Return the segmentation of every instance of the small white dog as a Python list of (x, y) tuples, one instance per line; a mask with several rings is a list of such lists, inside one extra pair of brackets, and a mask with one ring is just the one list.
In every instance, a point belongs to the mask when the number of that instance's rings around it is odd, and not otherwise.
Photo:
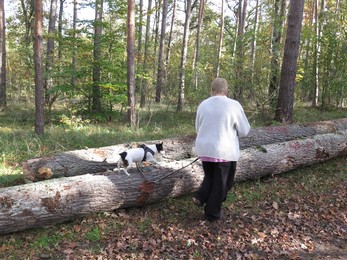
[(120, 174), (120, 166), (123, 165), (123, 170), (128, 176), (130, 175), (127, 170), (131, 167), (132, 162), (139, 163), (140, 163), (144, 161), (153, 162), (157, 164), (160, 164), (155, 160), (154, 155), (163, 151), (163, 142), (158, 144), (148, 145), (148, 146), (144, 144), (141, 145), (137, 148), (130, 149), (126, 151), (119, 154), (120, 155), (120, 159), (118, 161), (118, 171)]

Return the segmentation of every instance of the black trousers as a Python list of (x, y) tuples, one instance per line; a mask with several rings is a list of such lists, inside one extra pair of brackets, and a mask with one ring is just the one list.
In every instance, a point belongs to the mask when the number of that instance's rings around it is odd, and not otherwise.
[(231, 189), (233, 185), (236, 169), (236, 161), (230, 162), (202, 162), (204, 173), (204, 178), (202, 183), (200, 187), (196, 193), (195, 197), (205, 204), (204, 210), (206, 218), (212, 220), (221, 218), (221, 211), (222, 203), (227, 199), (227, 194)]

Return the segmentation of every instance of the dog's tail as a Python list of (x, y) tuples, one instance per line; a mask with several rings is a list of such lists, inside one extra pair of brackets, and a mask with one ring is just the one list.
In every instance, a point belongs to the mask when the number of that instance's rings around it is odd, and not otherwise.
[(119, 154), (121, 158), (121, 160), (123, 164), (124, 167), (127, 167), (129, 164), (127, 160), (126, 161), (127, 152), (123, 152)]

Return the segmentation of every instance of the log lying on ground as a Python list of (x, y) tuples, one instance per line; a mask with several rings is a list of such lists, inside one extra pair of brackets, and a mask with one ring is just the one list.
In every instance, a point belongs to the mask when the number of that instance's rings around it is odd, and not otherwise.
[[(38, 181), (50, 178), (61, 177), (69, 177), (89, 173), (95, 173), (112, 169), (116, 167), (115, 163), (119, 157), (119, 153), (130, 147), (138, 145), (137, 144), (123, 144), (105, 147), (80, 150), (65, 152), (49, 157), (32, 159), (24, 162), (22, 165), (25, 179), (29, 181)], [(347, 118), (342, 119), (303, 124), (295, 124), (284, 126), (277, 126), (256, 128), (251, 130), (248, 136), (240, 139), (240, 147), (243, 149), (253, 146), (259, 146), (269, 144), (310, 137), (315, 135), (335, 132), (341, 130), (347, 129)], [(163, 141), (166, 152), (165, 156), (167, 160), (180, 160), (192, 157), (192, 148), (194, 144), (195, 136), (186, 136), (184, 137), (174, 138), (157, 141), (151, 141), (151, 143), (159, 142)]]
[[(158, 167), (151, 166), (149, 171), (143, 175), (133, 170), (131, 176), (110, 172), (95, 174), (88, 174), (65, 178), (58, 178), (7, 188), (0, 189), (0, 234), (8, 233), (60, 223), (95, 212), (111, 211), (116, 209), (146, 205), (170, 197), (174, 197), (191, 193), (197, 189), (203, 178), (202, 166), (199, 162), (191, 164), (191, 159), (164, 163)], [(334, 134), (330, 133), (316, 136), (310, 138), (266, 145), (259, 147), (253, 147), (242, 150), (240, 160), (237, 167), (236, 181), (255, 179), (271, 174), (277, 174), (289, 171), (296, 168), (321, 162), (337, 157), (347, 155), (347, 129)]]

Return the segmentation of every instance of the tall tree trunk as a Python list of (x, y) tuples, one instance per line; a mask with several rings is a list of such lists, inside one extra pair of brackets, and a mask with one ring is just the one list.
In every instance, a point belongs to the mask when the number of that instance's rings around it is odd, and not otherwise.
[(101, 90), (100, 86), (101, 76), (101, 70), (100, 66), (101, 60), (101, 46), (102, 30), (103, 8), (103, 0), (96, 0), (95, 3), (95, 13), (94, 36), (94, 51), (93, 74), (93, 96), (92, 111), (96, 112), (100, 112), (102, 108), (101, 107)]
[[(153, 57), (155, 57), (156, 57), (157, 53), (158, 44), (159, 34), (160, 14), (162, 12), (160, 12), (162, 4), (162, 0), (155, 0), (155, 11), (156, 9), (155, 16), (155, 21), (154, 25), (155, 29), (154, 28), (155, 33), (153, 37), (154, 37), (154, 46)], [(157, 74), (156, 73), (157, 64), (156, 63), (157, 60), (154, 58), (154, 66), (152, 67), (153, 71), (153, 75)]]
[(188, 43), (189, 35), (189, 31), (191, 12), (191, 5), (192, 1), (191, 0), (187, 0), (186, 3), (185, 17), (184, 30), (183, 41), (182, 45), (181, 58), (180, 66), (179, 83), (179, 94), (178, 99), (177, 112), (179, 112), (183, 110), (185, 98), (184, 91), (185, 93), (185, 71), (187, 56)]
[[(314, 53), (316, 37), (315, 38), (315, 34), (311, 35), (306, 38), (308, 39), (305, 39), (305, 48), (304, 69), (304, 77), (303, 81), (306, 82), (313, 82), (312, 78), (313, 74), (313, 69), (311, 63), (312, 60), (314, 64), (314, 55), (312, 55), (312, 51)], [(308, 20), (308, 25), (309, 29), (315, 31), (314, 23), (315, 11), (315, 1), (317, 0), (309, 0), (308, 3), (308, 9), (309, 9), (306, 20)], [(312, 104), (314, 103), (312, 98)], [(310, 58), (313, 57), (313, 59)]]
[(313, 86), (313, 95), (312, 106), (315, 107), (318, 105), (319, 97), (320, 82), (319, 77), (319, 64), (321, 40), (321, 33), (323, 21), (321, 20), (324, 11), (325, 1), (326, 0), (321, 0), (321, 7), (319, 12), (318, 10), (319, 0), (314, 0), (315, 2), (315, 32), (316, 36), (314, 54), (313, 75), (314, 79)]
[(256, 0), (255, 10), (254, 21), (253, 29), (254, 33), (252, 42), (251, 53), (251, 60), (252, 68), (251, 66), (252, 72), (252, 83), (253, 81), (253, 80), (255, 69), (256, 53), (257, 41), (259, 18), (258, 20), (259, 14), (259, 0)]
[(236, 74), (237, 76), (235, 88), (234, 97), (241, 102), (243, 101), (243, 83), (245, 79), (244, 78), (245, 73), (243, 72), (244, 68), (244, 55), (245, 57), (244, 48), (244, 40), (245, 28), (247, 9), (247, 0), (239, 0), (238, 15), (238, 21), (239, 19), (238, 28), (235, 58)]
[(21, 0), (21, 5), (24, 19), (25, 27), (25, 41), (27, 46), (29, 46), (31, 44), (32, 40), (32, 32), (34, 24), (33, 25), (34, 21), (33, 17), (34, 15), (34, 1), (30, 0), (28, 4), (27, 3), (25, 0)]
[[(236, 51), (238, 35), (238, 31), (240, 20), (239, 10), (240, 12), (240, 5), (239, 1), (235, 6), (231, 6), (227, 0), (226, 2), (229, 9), (233, 14), (235, 18), (235, 23), (234, 30), (233, 34), (235, 35), (232, 43), (231, 54), (231, 63), (234, 67), (235, 62), (236, 54), (235, 56)], [(235, 93), (234, 94), (235, 96)]]
[(0, 111), (4, 110), (7, 104), (7, 100), (6, 96), (7, 92), (6, 87), (6, 44), (5, 19), (5, 15), (4, 0), (0, 0)]
[(74, 44), (73, 48), (72, 65), (72, 77), (71, 81), (72, 87), (73, 92), (76, 88), (77, 82), (77, 78), (76, 74), (77, 70), (77, 47), (76, 43), (77, 37), (76, 39), (77, 21), (77, 0), (73, 0), (73, 38)]
[[(196, 46), (195, 53), (193, 61), (193, 66), (194, 80), (194, 84), (196, 90), (198, 86), (198, 80), (199, 70), (198, 66), (200, 57), (200, 35), (202, 27), (204, 14), (205, 2), (207, 0), (200, 0), (199, 4), (198, 19), (197, 29), (196, 40)], [(225, 2), (223, 0), (221, 1)]]
[(163, 81), (164, 74), (163, 76), (164, 64), (164, 47), (165, 43), (166, 25), (166, 21), (168, 6), (168, 2), (167, 0), (163, 0), (162, 9), (162, 16), (161, 31), (160, 42), (158, 60), (157, 83), (156, 81), (156, 91), (155, 102), (160, 103), (161, 99), (161, 95), (164, 79)]
[(128, 118), (131, 128), (135, 129), (136, 125), (136, 121), (135, 98), (135, 0), (128, 0), (128, 5), (127, 28), (127, 75), (128, 97)]
[(56, 26), (57, 4), (57, 0), (51, 0), (49, 17), (48, 34), (47, 46), (46, 63), (46, 75), (44, 83), (45, 99), (45, 104), (47, 105), (48, 111), (49, 116), (50, 114), (52, 105), (55, 100), (54, 95), (49, 94), (49, 90), (53, 88), (53, 83), (52, 72), (54, 61), (54, 49), (56, 33)]
[[(347, 56), (347, 52), (344, 51), (346, 47), (346, 42), (347, 36), (346, 31), (343, 36), (343, 40), (344, 42), (339, 46), (343, 47), (337, 48), (337, 52), (335, 56), (336, 62), (338, 65), (336, 68), (336, 75), (342, 73), (340, 74), (346, 75), (347, 69), (344, 62), (346, 60)], [(344, 20), (345, 20), (347, 16), (347, 12), (343, 11), (346, 10), (346, 9), (341, 0), (337, 1), (336, 2), (336, 13), (335, 17), (336, 23), (338, 25), (335, 29), (336, 31), (335, 33), (338, 38), (339, 32), (346, 30), (345, 29), (344, 24), (340, 22)], [(347, 88), (345, 84), (339, 84), (334, 94), (335, 104), (336, 107), (344, 107), (344, 100), (347, 101), (347, 95), (345, 94)], [(337, 57), (341, 57), (340, 59)]]
[(43, 9), (42, 0), (35, 0), (35, 16), (34, 39), (34, 56), (35, 78), (35, 133), (38, 135), (42, 135), (44, 132), (44, 103), (43, 68)]
[(280, 63), (280, 56), (281, 44), (282, 32), (284, 24), (284, 20), (286, 5), (286, 0), (275, 0), (274, 9), (274, 20), (272, 32), (271, 61), (271, 71), (269, 87), (268, 92), (269, 103), (271, 107), (276, 108), (277, 95), (279, 86), (280, 66), (279, 61)]
[[(311, 47), (312, 37), (309, 36), (305, 43), (305, 53), (304, 68), (305, 74), (309, 69), (309, 60), (311, 49)], [(315, 7), (315, 0), (309, 0), (308, 7), (309, 7), (309, 11), (307, 12), (307, 16), (306, 20), (308, 20), (308, 25), (310, 29), (311, 30), (313, 26), (314, 13)]]
[[(139, 15), (138, 20), (139, 18), (138, 25), (138, 35), (137, 44), (136, 63), (137, 61), (136, 68), (139, 74), (141, 74), (145, 71), (141, 71), (143, 67), (142, 68), (143, 55), (142, 51), (143, 31), (143, 0), (140, 0), (139, 3)], [(135, 88), (141, 90), (143, 83), (144, 79), (143, 76), (138, 76), (136, 77), (135, 78), (135, 84), (136, 84)]]
[(165, 78), (164, 80), (166, 85), (168, 78), (168, 74), (170, 61), (171, 51), (171, 47), (173, 31), (174, 26), (176, 17), (176, 0), (173, 0), (173, 8), (171, 20), (170, 31), (167, 46), (167, 50), (165, 62)]
[(142, 62), (142, 43), (143, 25), (142, 27), (143, 21), (143, 0), (140, 0), (139, 5), (139, 34), (138, 38), (137, 53), (137, 63), (139, 66)]
[[(58, 54), (59, 64), (61, 64), (62, 56), (62, 39), (61, 41), (62, 36), (63, 22), (63, 18), (64, 4), (66, 0), (59, 0), (60, 4), (59, 5), (58, 24), (58, 31), (60, 41), (59, 39), (58, 43)], [(78, 0), (73, 0), (73, 5), (75, 5), (75, 1), (77, 1)], [(73, 12), (73, 16), (75, 15)], [(77, 2), (76, 3), (77, 5)], [(59, 69), (60, 71), (60, 68)]]
[[(147, 74), (149, 71), (148, 66), (149, 50), (150, 30), (151, 12), (152, 4), (152, 0), (148, 0), (147, 16), (146, 23), (145, 42), (145, 46), (143, 67), (143, 71)], [(140, 106), (141, 108), (145, 106), (146, 100), (146, 96), (148, 81), (148, 79), (146, 79), (142, 81), (141, 89)]]
[(291, 123), (293, 119), (294, 90), (296, 77), (297, 67), (298, 54), (300, 41), (301, 30), (303, 15), (304, 4), (304, 0), (290, 0), (290, 8), (288, 18), (288, 23), (286, 40), (285, 45), (283, 61), (282, 66), (278, 101), (276, 109), (275, 120), (284, 123)]
[[(62, 75), (63, 61), (62, 57), (63, 49), (63, 20), (64, 6), (64, 2), (67, 0), (59, 0), (59, 4), (58, 21), (58, 37), (57, 44), (58, 42), (57, 52), (58, 58), (57, 67), (60, 75)], [(60, 76), (57, 79), (57, 84), (60, 86), (66, 82), (62, 83), (62, 81), (66, 81)], [(59, 91), (55, 96), (55, 100), (59, 95), (63, 93)], [(76, 72), (74, 70), (72, 73), (76, 74)], [(74, 88), (72, 85), (72, 89), (74, 89)]]
[(224, 0), (221, 0), (221, 10), (220, 21), (221, 25), (220, 27), (219, 42), (218, 47), (217, 62), (215, 74), (215, 77), (219, 77), (220, 69), (220, 61), (222, 54), (223, 39), (224, 29)]

